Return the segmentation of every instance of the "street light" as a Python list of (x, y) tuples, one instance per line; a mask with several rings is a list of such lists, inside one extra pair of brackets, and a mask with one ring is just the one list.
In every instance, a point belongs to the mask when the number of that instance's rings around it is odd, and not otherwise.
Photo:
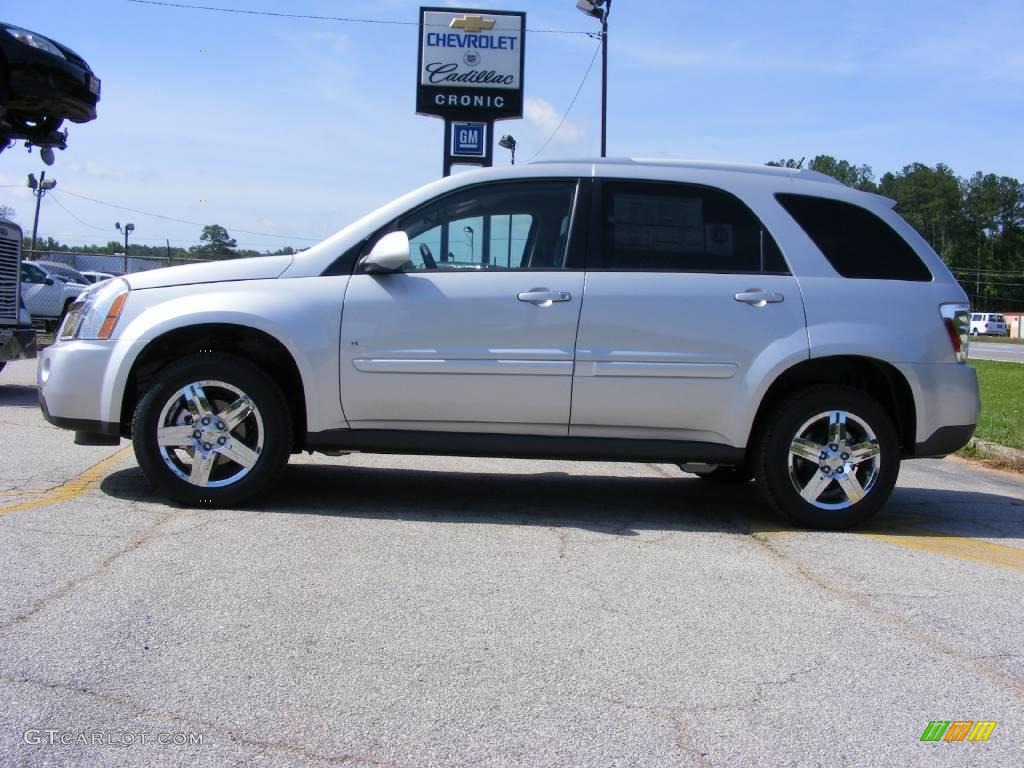
[(610, 13), (611, 0), (579, 0), (576, 4), (577, 8), (587, 15), (599, 20), (602, 26), (601, 36), (602, 58), (602, 93), (601, 116), (601, 158), (606, 157), (606, 129), (607, 107), (607, 59), (608, 37), (608, 17)]
[(126, 223), (122, 228), (121, 222), (116, 222), (114, 227), (118, 230), (123, 232), (124, 236), (124, 272), (128, 272), (128, 238), (130, 232), (134, 231), (135, 227), (133, 223)]
[(472, 264), (474, 257), (474, 230), (472, 226), (467, 225), (463, 228), (463, 232), (469, 235), (470, 256), (469, 260)]
[[(514, 137), (510, 135), (503, 135), (499, 141), (499, 146), (511, 151), (511, 163), (514, 167), (515, 161), (515, 154), (517, 143)], [(511, 251), (512, 215), (511, 212), (508, 216), (507, 266), (511, 266)]]
[(32, 238), (30, 252), (34, 252), (36, 244), (41, 199), (44, 197), (46, 192), (56, 187), (57, 183), (55, 179), (51, 179), (47, 180), (45, 171), (42, 171), (38, 183), (33, 173), (27, 176), (26, 186), (33, 190), (33, 194), (36, 198), (36, 202)]
[(515, 165), (515, 154), (517, 143), (513, 136), (509, 135), (503, 135), (499, 141), (499, 146), (500, 146), (511, 151), (511, 164)]

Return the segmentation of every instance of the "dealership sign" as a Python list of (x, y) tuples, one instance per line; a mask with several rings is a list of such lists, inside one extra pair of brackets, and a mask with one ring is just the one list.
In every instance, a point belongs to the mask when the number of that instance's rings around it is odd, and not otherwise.
[(425, 7), (420, 9), (420, 32), (417, 83), (417, 113), (452, 119), (486, 121), (523, 117), (523, 76), (525, 29), (525, 13)]

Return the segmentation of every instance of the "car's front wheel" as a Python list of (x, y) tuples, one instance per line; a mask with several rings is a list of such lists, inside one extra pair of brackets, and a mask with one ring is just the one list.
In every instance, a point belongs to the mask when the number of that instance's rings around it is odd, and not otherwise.
[(765, 499), (785, 517), (803, 526), (825, 529), (843, 529), (862, 523), (874, 515), (890, 496), (899, 472), (899, 442), (890, 418), (875, 400), (859, 390), (841, 386), (822, 386), (801, 391), (784, 401), (770, 418), (756, 449), (754, 466), (757, 484)]
[(210, 353), (190, 356), (161, 371), (157, 381), (139, 402), (133, 420), (134, 450), (139, 463), (150, 482), (166, 495), (189, 506), (231, 506), (266, 491), (278, 477), (291, 452), (291, 417), (280, 389), (267, 373), (245, 360), (229, 355)]

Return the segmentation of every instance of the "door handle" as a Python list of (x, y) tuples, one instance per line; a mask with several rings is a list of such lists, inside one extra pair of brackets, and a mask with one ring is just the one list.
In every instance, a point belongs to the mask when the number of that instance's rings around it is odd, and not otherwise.
[(528, 291), (518, 293), (517, 297), (519, 301), (530, 303), (539, 306), (548, 306), (555, 302), (567, 302), (571, 300), (571, 293), (562, 291), (552, 291), (545, 288), (535, 288)]
[(749, 289), (742, 292), (736, 293), (734, 297), (736, 301), (759, 307), (771, 303), (780, 303), (784, 301), (784, 295), (773, 291), (767, 291), (760, 289)]

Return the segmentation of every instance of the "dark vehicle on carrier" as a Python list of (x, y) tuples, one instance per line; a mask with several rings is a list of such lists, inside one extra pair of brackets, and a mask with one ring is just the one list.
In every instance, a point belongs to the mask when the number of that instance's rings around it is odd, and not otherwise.
[(66, 149), (67, 132), (60, 129), (65, 120), (77, 123), (86, 123), (96, 119), (96, 109), (100, 96), (100, 82), (84, 59), (65, 45), (34, 32), (0, 22), (0, 153), (14, 140), (25, 140), (28, 145), (40, 146), (44, 162), (52, 163), (52, 148)]

